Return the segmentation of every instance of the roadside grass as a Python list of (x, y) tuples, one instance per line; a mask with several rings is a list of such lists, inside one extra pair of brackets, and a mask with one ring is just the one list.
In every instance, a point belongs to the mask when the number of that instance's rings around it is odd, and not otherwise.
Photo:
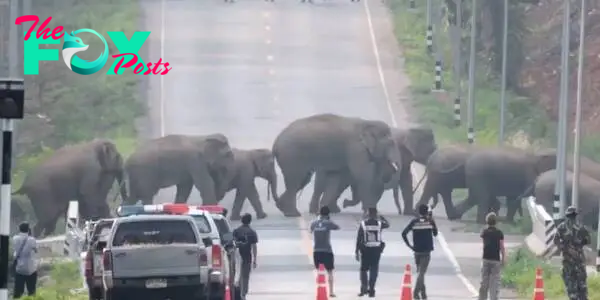
[(49, 278), (45, 279), (36, 291), (36, 296), (29, 296), (20, 298), (26, 300), (81, 300), (88, 299), (87, 295), (73, 293), (73, 290), (82, 288), (82, 281), (78, 264), (75, 262), (63, 262), (52, 265), (52, 270), (50, 271)]
[[(425, 41), (426, 26), (425, 5), (419, 5), (414, 13), (408, 10), (408, 0), (396, 0), (389, 3), (395, 19), (395, 33), (401, 47), (405, 61), (405, 69), (411, 81), (411, 105), (422, 123), (431, 126), (435, 133), (437, 142), (441, 145), (456, 143), (467, 144), (466, 110), (467, 93), (461, 90), (461, 126), (455, 126), (453, 103), (456, 94), (455, 87), (455, 75), (448, 65), (443, 72), (445, 95), (431, 91), (434, 84), (434, 58), (427, 53)], [(506, 136), (505, 143), (520, 148), (540, 147), (548, 138), (548, 133), (554, 132), (552, 123), (543, 110), (537, 108), (531, 99), (519, 96), (507, 90), (506, 123)], [(499, 84), (488, 80), (486, 68), (478, 68), (477, 72), (474, 97), (476, 103), (474, 113), (475, 142), (479, 145), (497, 145), (498, 141), (500, 92), (499, 94)], [(508, 233), (524, 233), (532, 227), (527, 215), (514, 224), (502, 224), (503, 229)], [(451, 61), (448, 34), (444, 31), (439, 37), (444, 61)], [(453, 199), (464, 199), (467, 192), (458, 190), (453, 193)], [(474, 219), (475, 209), (472, 209), (465, 214), (464, 219)], [(464, 78), (461, 82), (462, 90), (466, 90)], [(474, 228), (478, 226), (468, 225), (466, 229)]]
[[(530, 251), (525, 248), (518, 248), (509, 254), (506, 264), (502, 272), (502, 286), (514, 289), (523, 297), (532, 298), (535, 285), (535, 276), (536, 268), (539, 267), (543, 270), (544, 286), (544, 291), (546, 299), (553, 300), (565, 299), (565, 290), (560, 267), (555, 266), (535, 257)], [(593, 300), (600, 300), (600, 293), (596, 292), (600, 290), (600, 276), (595, 275), (593, 276), (588, 276), (588, 299)]]
[[(431, 91), (434, 83), (434, 60), (426, 51), (425, 37), (426, 29), (425, 4), (421, 3), (415, 12), (408, 11), (408, 0), (394, 0), (389, 3), (394, 17), (396, 37), (401, 47), (405, 61), (405, 70), (411, 81), (411, 104), (421, 122), (430, 126), (434, 130), (437, 142), (441, 145), (452, 143), (467, 143), (466, 114), (467, 92), (461, 92), (461, 114), (462, 124), (458, 127), (454, 125), (453, 100), (456, 94), (454, 87), (455, 76), (446, 65), (443, 73), (444, 89), (448, 92), (445, 96)], [(541, 109), (531, 99), (506, 91), (506, 144), (522, 148), (538, 148), (555, 143), (555, 125)], [(514, 289), (522, 296), (531, 298), (535, 282), (535, 270), (539, 265), (544, 271), (546, 299), (565, 299), (564, 286), (559, 268), (537, 258), (524, 247), (511, 253), (502, 274), (502, 282), (504, 286)], [(500, 89), (498, 83), (490, 82), (484, 68), (477, 68), (474, 98), (476, 102), (474, 116), (475, 142), (480, 145), (498, 145)], [(516, 225), (502, 223), (498, 226), (507, 234), (530, 234), (532, 225), (526, 207), (523, 207), (524, 216), (516, 219)], [(597, 161), (600, 157), (600, 139), (595, 136), (586, 136), (582, 142), (582, 155)], [(589, 299), (600, 300), (600, 276), (588, 277)], [(448, 34), (444, 32), (441, 37), (442, 53), (445, 62), (450, 61)], [(464, 230), (470, 232), (480, 232), (482, 226), (466, 220)], [(453, 199), (463, 199), (466, 195), (465, 191), (456, 191), (453, 195)], [(465, 218), (474, 219), (475, 209), (465, 213)], [(462, 90), (466, 83), (461, 82)]]

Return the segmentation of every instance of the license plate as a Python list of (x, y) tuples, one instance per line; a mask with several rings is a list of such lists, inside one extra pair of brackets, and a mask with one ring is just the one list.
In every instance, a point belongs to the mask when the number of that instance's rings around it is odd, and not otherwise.
[(167, 281), (164, 279), (151, 279), (146, 281), (146, 288), (152, 289), (163, 288), (167, 287)]

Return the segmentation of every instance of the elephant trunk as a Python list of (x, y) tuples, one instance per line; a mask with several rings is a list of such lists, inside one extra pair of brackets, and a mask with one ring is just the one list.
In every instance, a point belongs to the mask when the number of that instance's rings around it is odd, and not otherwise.
[(121, 170), (116, 173), (116, 179), (119, 186), (119, 193), (123, 202), (125, 202), (128, 198), (126, 183), (124, 179), (124, 172), (125, 171)]
[(279, 199), (277, 192), (277, 176), (274, 170), (273, 171), (270, 175), (267, 180), (268, 181), (267, 196), (267, 201), (271, 200), (270, 199), (270, 195), (272, 194), (274, 201), (278, 203)]

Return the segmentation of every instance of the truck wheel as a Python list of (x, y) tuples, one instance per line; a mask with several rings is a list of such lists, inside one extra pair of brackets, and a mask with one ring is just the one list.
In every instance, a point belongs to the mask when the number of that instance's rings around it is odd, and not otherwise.
[(89, 288), (88, 291), (88, 296), (89, 300), (102, 300), (103, 298), (103, 293), (102, 289), (96, 288)]

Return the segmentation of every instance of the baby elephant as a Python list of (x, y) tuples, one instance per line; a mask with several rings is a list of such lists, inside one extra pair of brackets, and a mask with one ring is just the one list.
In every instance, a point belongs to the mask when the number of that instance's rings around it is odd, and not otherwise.
[(234, 155), (234, 171), (226, 191), (230, 191), (236, 188), (236, 194), (231, 213), (231, 220), (239, 220), (243, 202), (248, 198), (259, 219), (265, 218), (267, 216), (263, 209), (255, 183), (255, 178), (258, 177), (265, 179), (269, 183), (270, 189), (267, 194), (271, 193), (275, 201), (277, 201), (277, 175), (275, 169), (275, 163), (271, 150), (267, 149), (261, 149), (243, 150), (234, 148), (232, 151)]

